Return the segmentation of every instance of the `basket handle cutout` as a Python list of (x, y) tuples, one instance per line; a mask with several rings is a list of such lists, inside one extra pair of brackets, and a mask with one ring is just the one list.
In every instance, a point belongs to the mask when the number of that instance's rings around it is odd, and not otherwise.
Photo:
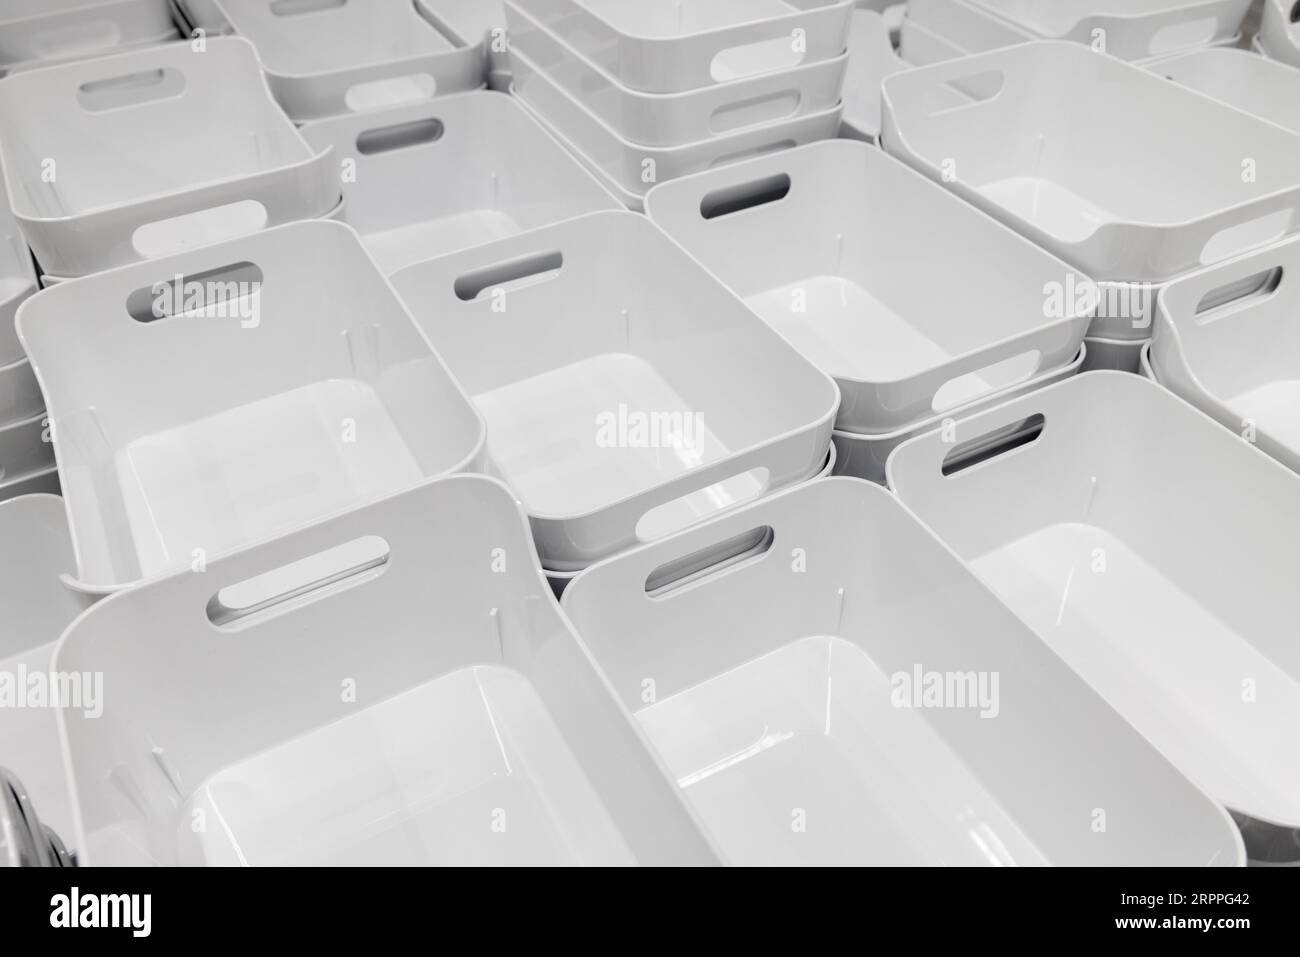
[(254, 263), (243, 261), (188, 275), (178, 275), (135, 290), (127, 296), (126, 311), (136, 322), (147, 323), (178, 316), (217, 318), (227, 316), (244, 319), (245, 308), (260, 291), (263, 278), (263, 271)]
[(181, 71), (171, 68), (158, 68), (81, 83), (77, 91), (77, 99), (82, 108), (90, 112), (101, 112), (149, 103), (178, 96), (185, 90), (185, 80)]
[(712, 578), (739, 565), (755, 561), (770, 551), (775, 538), (774, 530), (769, 526), (760, 526), (716, 544), (658, 566), (645, 578), (645, 593), (653, 598), (661, 598), (688, 585)]
[(706, 221), (785, 199), (791, 187), (791, 180), (788, 174), (782, 173), (712, 191), (703, 197), (700, 204), (700, 214)]
[(441, 139), (445, 131), (444, 122), (435, 118), (427, 118), (404, 123), (375, 128), (364, 131), (357, 136), (355, 145), (358, 152), (367, 156), (433, 143)]
[(1276, 291), (1280, 285), (1284, 274), (1283, 268), (1279, 266), (1251, 275), (1211, 290), (1202, 297), (1195, 310), (1195, 321), (1202, 326), (1223, 317), (1228, 307), (1240, 305), (1252, 299), (1268, 297)]
[(949, 477), (1020, 448), (1035, 444), (1041, 436), (1045, 423), (1045, 418), (1040, 412), (1020, 421), (1012, 423), (956, 445), (944, 458), (941, 471), (944, 477)]
[(557, 250), (531, 254), (511, 260), (492, 264), (472, 271), (456, 278), (453, 288), (458, 298), (467, 302), (482, 298), (484, 294), (534, 284), (554, 277), (561, 270), (563, 263), (562, 253)]
[(377, 536), (364, 536), (220, 589), (209, 599), (206, 610), (208, 620), (217, 628), (228, 629), (237, 625), (248, 626), (254, 616), (261, 618), (277, 611), (290, 611), (284, 606), (290, 603), (297, 608), (349, 587), (371, 580), (383, 571), (391, 556), (387, 540)]

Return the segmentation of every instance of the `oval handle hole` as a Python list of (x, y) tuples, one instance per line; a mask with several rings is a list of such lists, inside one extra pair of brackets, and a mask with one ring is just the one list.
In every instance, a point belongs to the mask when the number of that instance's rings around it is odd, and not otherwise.
[(660, 598), (685, 586), (716, 576), (724, 571), (759, 558), (771, 549), (775, 536), (771, 526), (761, 526), (710, 547), (663, 564), (650, 573), (645, 582), (645, 592), (653, 598)]
[(431, 143), (440, 139), (444, 132), (444, 124), (440, 119), (428, 118), (374, 129), (363, 132), (356, 139), (357, 152), (367, 156)]
[(704, 219), (709, 220), (781, 200), (788, 194), (792, 183), (789, 175), (783, 173), (713, 191), (703, 196), (700, 206), (700, 213)]
[(139, 256), (146, 259), (160, 258), (190, 249), (252, 234), (265, 228), (270, 218), (264, 204), (254, 200), (242, 200), (236, 202), (196, 211), (141, 225), (132, 233), (132, 247)]
[(481, 297), (485, 291), (514, 288), (537, 283), (554, 277), (563, 266), (563, 257), (559, 250), (529, 255), (508, 261), (489, 265), (465, 274), (456, 279), (453, 286), (455, 294), (463, 301), (472, 301)]
[(1285, 235), (1291, 224), (1292, 210), (1279, 211), (1223, 229), (1208, 240), (1203, 248), (1200, 259), (1202, 265), (1210, 265), (1273, 242)]
[(187, 275), (177, 275), (169, 280), (161, 280), (148, 287), (138, 289), (129, 294), (126, 301), (126, 311), (136, 321), (146, 323), (177, 316), (187, 316), (207, 318), (239, 318), (243, 323), (254, 319), (263, 278), (262, 270), (255, 264), (245, 261)]
[(1038, 441), (1045, 425), (1045, 417), (1039, 413), (957, 445), (945, 456), (942, 467), (942, 474), (946, 477), (951, 476), (1020, 448), (1028, 446)]
[(77, 98), (83, 109), (92, 112), (99, 112), (143, 104), (179, 95), (185, 89), (185, 79), (180, 71), (170, 68), (160, 68), (99, 80), (85, 82), (78, 87)]
[(1257, 297), (1262, 297), (1272, 294), (1279, 286), (1283, 277), (1283, 267), (1274, 267), (1209, 291), (1202, 298), (1196, 307), (1195, 314), (1199, 323), (1208, 323), (1219, 317), (1211, 314), (1230, 306)]
[(290, 603), (297, 608), (356, 584), (373, 579), (387, 564), (390, 554), (389, 542), (379, 536), (365, 536), (315, 554), (221, 589), (207, 603), (208, 620), (217, 627), (226, 628), (256, 616), (263, 616), (273, 610), (288, 611), (284, 606)]

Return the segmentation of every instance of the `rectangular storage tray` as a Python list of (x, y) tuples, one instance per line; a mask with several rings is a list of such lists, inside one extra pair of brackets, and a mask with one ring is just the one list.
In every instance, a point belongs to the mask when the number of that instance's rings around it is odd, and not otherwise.
[(841, 55), (846, 47), (849, 19), (855, 0), (508, 0), (507, 17), (512, 6), (548, 29), (628, 89), (648, 93), (682, 93), (757, 74), (781, 71)]
[(1162, 296), (1151, 349), (1151, 361), (1161, 383), (1232, 431), (1300, 473), (1300, 332), (1294, 323), (1300, 304), (1300, 239), (1294, 238), (1274, 247), (1171, 283)]
[(168, 0), (0, 0), (0, 73), (17, 67), (103, 54), (119, 48), (175, 38), (177, 32)]
[(481, 419), (350, 228), (330, 221), (293, 224), (162, 260), (108, 272), (43, 290), (20, 309), (18, 330), (46, 396), (78, 564), (79, 587), (100, 593), (207, 559), (477, 463), (485, 436)]
[(512, 487), (530, 517), (544, 568), (570, 571), (772, 490), (809, 478), (823, 466), (840, 393), (831, 382), (644, 217), (626, 212), (597, 213), (408, 268), (393, 280), (424, 332), (479, 408), (487, 423), (489, 467)]
[[(55, 651), (55, 666), (66, 671), (104, 671), (114, 687), (105, 720), (89, 720), (70, 708), (60, 711), (60, 730), (72, 775), (82, 864), (556, 865), (713, 864), (719, 861), (633, 723), (561, 614), (536, 564), (524, 517), (506, 487), (481, 476), (448, 477), (212, 563), (202, 575), (179, 573), (106, 600), (72, 626)], [(167, 684), (157, 682), (160, 664), (166, 663)]]
[(650, 147), (632, 143), (617, 134), (581, 102), (566, 92), (518, 50), (511, 50), (514, 61), (514, 94), (521, 98), (546, 125), (579, 150), (585, 160), (601, 169), (624, 192), (640, 198), (655, 184), (753, 156), (837, 136), (842, 112), (840, 103), (819, 112), (729, 132), (692, 143), (671, 147)]
[[(60, 576), (74, 571), (74, 560), (62, 502), (54, 495), (32, 494), (0, 502), (0, 608), (5, 609), (0, 628), (0, 672), (23, 696), (22, 707), (0, 707), (0, 764), (17, 775), (25, 787), (43, 824), (51, 826), (65, 843), (72, 841), (73, 831), (67, 783), (60, 751), (54, 700), (35, 698), (41, 688), (49, 690), (48, 674), (56, 641), (88, 602), (61, 583)], [(92, 710), (103, 704), (103, 684), (88, 687), (80, 704)]]
[(331, 149), (348, 173), (343, 177), (344, 206), (338, 218), (356, 228), (381, 267), (390, 274), (410, 264), (593, 211), (620, 208), (619, 202), (518, 103), (497, 92), (479, 91), (440, 97), (433, 101), (304, 125), (302, 136), (317, 150)]
[[(632, 711), (729, 863), (787, 865), (1240, 864), (1241, 840), (1229, 818), (1096, 695), (885, 489), (854, 479), (832, 477), (786, 491), (695, 529), (600, 564), (579, 575), (565, 591), (562, 606), (626, 707)], [(1091, 825), (1100, 807), (1107, 811), (1104, 834)]]
[[(1040, 41), (901, 72), (883, 80), (885, 147), (1100, 281), (1159, 281), (1276, 240), (1299, 227), (1300, 186), (1289, 171), (1300, 168), (1300, 137), (1112, 57), (1096, 55), (1080, 44)], [(932, 105), (957, 88), (972, 98), (966, 106)], [(1119, 140), (1143, 143), (1143, 149), (1116, 151), (1112, 145)]]
[(849, 53), (782, 71), (742, 78), (683, 93), (651, 94), (630, 90), (514, 6), (511, 10), (510, 48), (523, 53), (533, 65), (567, 93), (577, 99), (615, 133), (633, 144), (667, 148), (699, 142), (734, 131), (829, 110), (839, 102)]
[[(1128, 372), (1090, 372), (962, 420), (951, 435), (931, 433), (899, 446), (888, 461), (888, 481), (906, 506), (931, 528), (1057, 653), (1178, 767), (1228, 809), (1283, 828), (1300, 827), (1300, 743), (1290, 729), (1300, 724), (1300, 645), (1295, 640), (1295, 542), (1300, 535), (1300, 478), (1155, 384)], [(982, 455), (962, 458), (972, 445), (982, 447)]]
[(215, 7), (234, 31), (255, 44), (272, 93), (292, 120), (299, 122), (373, 109), (481, 87), (486, 77), (486, 52), (480, 36), (467, 41), (446, 34), (421, 14), (414, 0), (370, 0), (339, 3), (307, 3), (294, 10), (273, 0), (215, 0)]
[(906, 166), (864, 143), (829, 140), (660, 185), (647, 198), (648, 216), (839, 384), (843, 399), (835, 427), (848, 432), (885, 433), (904, 428), (1069, 363), (1077, 354), (1093, 315), (1060, 297), (1061, 315), (1050, 316), (1046, 290), (1087, 283), (1069, 266)]
[(1038, 37), (1076, 41), (1125, 60), (1140, 60), (1184, 49), (1207, 46), (1236, 36), (1253, 0), (951, 0), (957, 3), (964, 3), (1006, 20)]
[(239, 38), (206, 38), (203, 53), (184, 43), (15, 74), (0, 82), (0, 123), (7, 132), (0, 144), (9, 199), (21, 229), (45, 273), (69, 278), (139, 261), (276, 224), (322, 215), (337, 205), (341, 190), (334, 157), (314, 153), (269, 95), (253, 46)]

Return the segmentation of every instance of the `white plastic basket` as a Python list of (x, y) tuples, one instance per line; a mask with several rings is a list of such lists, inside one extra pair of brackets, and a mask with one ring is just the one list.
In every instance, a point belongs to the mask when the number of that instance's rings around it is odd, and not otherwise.
[[(181, 573), (108, 598), (79, 620), (57, 645), (56, 669), (105, 673), (109, 692), (103, 721), (60, 708), (59, 726), (72, 778), (78, 852), (88, 865), (709, 864), (718, 859), (556, 605), (538, 568), (525, 521), (505, 487), (479, 475), (444, 479), (214, 562), (200, 575)], [(159, 662), (167, 664), (165, 685), (158, 682)]]
[(880, 14), (870, 10), (856, 9), (853, 14), (849, 37), (849, 63), (843, 85), (843, 108), (841, 136), (874, 143), (878, 141), (880, 130), (880, 83), (886, 75), (909, 67), (895, 51), (886, 22)]
[(0, 366), (0, 427), (31, 418), (44, 410), (44, 400), (28, 360), (24, 358), (5, 366)]
[(850, 476), (881, 484), (885, 484), (887, 459), (894, 449), (909, 439), (931, 431), (952, 427), (957, 420), (989, 406), (1033, 391), (1076, 374), (1083, 368), (1090, 352), (1086, 344), (1070, 364), (1041, 374), (1024, 383), (1001, 390), (994, 394), (945, 413), (937, 414), (921, 423), (887, 433), (871, 434), (852, 433), (838, 430), (834, 431), (833, 440), (837, 455), (833, 474)]
[(17, 66), (50, 61), (59, 61), (100, 54), (127, 46), (164, 41), (177, 35), (168, 0), (0, 0), (0, 72)]
[(1087, 348), (1087, 359), (1081, 371), (1109, 370), (1136, 373), (1140, 371), (1140, 357), (1145, 346), (1149, 343), (1150, 339), (1123, 340), (1089, 336), (1085, 341)]
[(791, 119), (716, 135), (706, 140), (672, 147), (651, 147), (630, 143), (608, 127), (580, 101), (568, 94), (518, 50), (511, 50), (514, 61), (514, 91), (542, 121), (581, 153), (586, 162), (601, 169), (625, 193), (641, 199), (652, 185), (767, 152), (772, 152), (837, 135), (842, 111), (841, 105)]
[[(835, 427), (850, 432), (890, 433), (1069, 363), (1076, 356), (1093, 314), (1091, 304), (1082, 312), (1064, 297), (1073, 269), (882, 152), (863, 143), (838, 140), (808, 146), (664, 184), (647, 196), (647, 215), (839, 384), (843, 399)], [(1050, 314), (1047, 289), (1060, 287), (1060, 316)]]
[(390, 274), (407, 265), (593, 211), (620, 207), (614, 197), (516, 102), (499, 93), (480, 91), (440, 97), (431, 102), (317, 122), (303, 127), (302, 136), (318, 150), (331, 148), (343, 171), (344, 206), (338, 218), (356, 228), (381, 267)]
[(573, 570), (772, 490), (809, 478), (824, 465), (839, 397), (836, 387), (643, 216), (601, 212), (411, 267), (394, 276), (394, 284), (439, 354), (471, 395), (487, 423), (489, 468), (512, 487), (530, 516), (543, 565), (553, 571)]
[(1261, 821), (1292, 828), (1300, 825), (1300, 742), (1290, 730), (1300, 722), (1300, 659), (1294, 639), (1295, 542), (1300, 533), (1300, 478), (1226, 431), (1169, 392), (1137, 375), (1093, 371), (958, 422), (955, 438), (932, 433), (899, 446), (888, 462), (889, 483), (906, 505), (943, 539), (1056, 652), (1178, 767), (1227, 808)]
[(628, 89), (514, 6), (509, 8), (511, 49), (525, 55), (535, 70), (540, 70), (554, 83), (585, 106), (619, 137), (635, 144), (656, 147), (671, 147), (703, 142), (736, 130), (770, 124), (831, 109), (839, 102), (849, 57), (848, 53), (787, 70), (729, 81), (682, 93), (670, 94), (643, 93)]
[(516, 8), (556, 34), (564, 42), (630, 90), (653, 93), (677, 93), (695, 90), (740, 78), (785, 70), (841, 55), (846, 47), (852, 0), (598, 0), (508, 0)]
[(1236, 36), (1253, 0), (954, 0), (994, 14), (1039, 37), (1075, 41), (1126, 60), (1140, 60), (1178, 50), (1207, 46)]
[[(60, 576), (73, 571), (74, 563), (62, 502), (54, 495), (27, 495), (0, 502), (0, 607), (5, 610), (0, 632), (0, 679), (11, 683), (11, 693), (20, 697), (0, 709), (0, 764), (20, 777), (43, 823), (52, 827), (64, 842), (71, 841), (73, 833), (67, 781), (63, 769), (53, 699), (57, 682), (50, 682), (51, 658), (57, 639), (85, 606), (84, 600), (61, 584)], [(66, 690), (76, 689), (83, 705), (92, 710), (103, 703), (102, 686), (82, 685), (79, 675), (76, 684), (66, 684)]]
[(1152, 72), (1294, 132), (1300, 134), (1300, 69), (1241, 49), (1204, 49), (1160, 59), (1145, 66)]
[(344, 2), (309, 0), (287, 5), (273, 0), (215, 0), (215, 5), (234, 31), (255, 44), (271, 90), (289, 117), (298, 122), (386, 107), (480, 87), (486, 76), (486, 53), (480, 37), (467, 42), (446, 35), (418, 11), (414, 0), (372, 0)]
[(44, 412), (37, 412), (30, 417), (0, 426), (0, 498), (7, 499), (20, 493), (16, 491), (7, 491), (8, 487), (33, 477), (50, 469), (55, 463), (55, 451), (52, 445), (49, 422)]
[[(885, 490), (856, 479), (832, 478), (790, 490), (696, 529), (603, 563), (579, 575), (564, 593), (563, 607), (624, 704), (635, 716), (729, 862), (745, 864), (1138, 864), (1233, 865), (1243, 862), (1241, 841), (1229, 817), (1114, 712)], [(947, 692), (939, 702), (921, 692), (933, 675)], [(1088, 826), (1100, 807), (1106, 810), (1106, 831)]]
[[(1290, 171), (1300, 167), (1300, 137), (1109, 56), (1098, 56), (1080, 44), (1036, 42), (893, 74), (883, 82), (885, 147), (1100, 281), (1159, 281), (1273, 241), (1299, 226), (1300, 187)], [(968, 93), (971, 102), (954, 109), (945, 99), (954, 88)], [(1144, 143), (1141, 150), (1114, 151), (1113, 143), (1126, 137)]]
[(482, 420), (419, 331), (352, 229), (332, 221), (293, 224), (159, 261), (114, 270), (42, 291), (20, 309), (18, 329), (48, 402), (82, 589), (101, 592), (184, 567), (477, 463), (484, 438)]
[(1300, 338), (1293, 324), (1300, 302), (1300, 242), (1293, 239), (1278, 246), (1171, 283), (1162, 298), (1150, 358), (1160, 381), (1187, 401), (1294, 470), (1300, 471)]
[(340, 191), (333, 157), (314, 153), (270, 97), (252, 45), (239, 38), (209, 38), (202, 53), (183, 43), (16, 74), (0, 82), (0, 122), (8, 133), (0, 145), (9, 197), (22, 231), (44, 271), (55, 276), (77, 276), (162, 255), (285, 222), (322, 215), (338, 203)]

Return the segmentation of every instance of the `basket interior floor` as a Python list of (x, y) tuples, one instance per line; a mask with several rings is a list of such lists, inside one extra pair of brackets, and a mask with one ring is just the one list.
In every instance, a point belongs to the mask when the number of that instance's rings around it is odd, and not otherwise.
[(858, 646), (831, 636), (807, 637), (639, 711), (638, 718), (684, 792), (732, 863), (748, 865), (1042, 865), (1047, 861), (952, 750), (933, 732), (922, 711), (893, 705), (890, 678)]
[[(457, 671), (220, 771), (197, 790), (179, 816), (182, 863), (218, 865), (296, 864), (342, 866), (405, 865), (623, 865), (635, 862), (530, 682), (514, 671), (497, 666), (480, 666)], [(208, 826), (191, 836), (195, 810)]]

